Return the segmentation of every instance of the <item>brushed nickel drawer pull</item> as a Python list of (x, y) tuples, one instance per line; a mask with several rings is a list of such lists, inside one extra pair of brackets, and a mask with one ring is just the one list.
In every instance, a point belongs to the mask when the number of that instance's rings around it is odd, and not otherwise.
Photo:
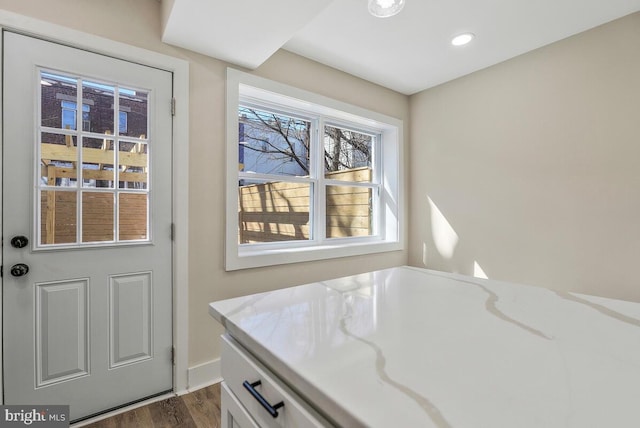
[(284, 403), (285, 402), (281, 401), (273, 405), (269, 404), (267, 400), (254, 388), (262, 384), (261, 383), (260, 379), (252, 383), (246, 380), (243, 383), (243, 385), (250, 393), (262, 406), (273, 418), (277, 418), (278, 414), (277, 409), (284, 407)]

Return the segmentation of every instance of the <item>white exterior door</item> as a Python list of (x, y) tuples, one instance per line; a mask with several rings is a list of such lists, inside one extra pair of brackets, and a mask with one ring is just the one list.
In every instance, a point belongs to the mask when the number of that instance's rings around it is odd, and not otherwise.
[(71, 421), (81, 419), (131, 402), (172, 390), (172, 270), (171, 233), (172, 73), (20, 35), (6, 32), (4, 36), (3, 119), (3, 340), (5, 404), (70, 404)]

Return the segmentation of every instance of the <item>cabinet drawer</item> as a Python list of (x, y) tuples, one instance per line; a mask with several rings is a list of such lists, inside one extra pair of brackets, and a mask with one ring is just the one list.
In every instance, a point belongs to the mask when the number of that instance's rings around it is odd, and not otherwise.
[(252, 419), (246, 410), (229, 389), (225, 382), (222, 382), (221, 387), (221, 400), (222, 404), (221, 409), (221, 426), (227, 428), (260, 428)]
[[(247, 352), (229, 336), (222, 335), (222, 374), (224, 381), (234, 395), (260, 427), (281, 427), (285, 428), (300, 427), (328, 427), (332, 426), (294, 392), (280, 381), (274, 374)], [(265, 406), (259, 402), (259, 397), (249, 391), (244, 383), (256, 385), (252, 388), (266, 401)], [(272, 416), (264, 406), (277, 407), (271, 411), (278, 416)], [(278, 407), (276, 403), (283, 403), (283, 407)]]

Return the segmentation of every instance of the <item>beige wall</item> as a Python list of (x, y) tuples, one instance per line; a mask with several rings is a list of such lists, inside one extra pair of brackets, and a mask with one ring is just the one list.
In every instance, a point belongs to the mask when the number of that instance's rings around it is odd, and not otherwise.
[(473, 74), (410, 97), (410, 264), (448, 271), (473, 274), (475, 261), (492, 278), (640, 301), (638, 268), (640, 252), (640, 20), (640, 12)]
[[(193, 366), (219, 357), (218, 338), (222, 328), (207, 314), (207, 303), (215, 300), (361, 272), (369, 270), (407, 263), (407, 251), (352, 258), (230, 272), (225, 272), (223, 265), (224, 215), (224, 196), (225, 76), (227, 64), (217, 60), (163, 44), (161, 40), (161, 4), (155, 0), (32, 0), (25, 2), (10, 0), (0, 0), (0, 8), (187, 60), (190, 64), (190, 172), (189, 207), (190, 211), (189, 346), (189, 365)], [(398, 118), (405, 121), (405, 135), (408, 134), (408, 97), (380, 87), (284, 51), (280, 51), (254, 72), (259, 75)]]

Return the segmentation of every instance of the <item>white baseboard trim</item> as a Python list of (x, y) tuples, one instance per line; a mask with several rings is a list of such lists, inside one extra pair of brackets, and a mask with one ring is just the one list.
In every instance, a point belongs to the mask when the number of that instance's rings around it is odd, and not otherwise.
[(202, 388), (222, 381), (220, 358), (188, 368), (188, 392), (194, 391)]

